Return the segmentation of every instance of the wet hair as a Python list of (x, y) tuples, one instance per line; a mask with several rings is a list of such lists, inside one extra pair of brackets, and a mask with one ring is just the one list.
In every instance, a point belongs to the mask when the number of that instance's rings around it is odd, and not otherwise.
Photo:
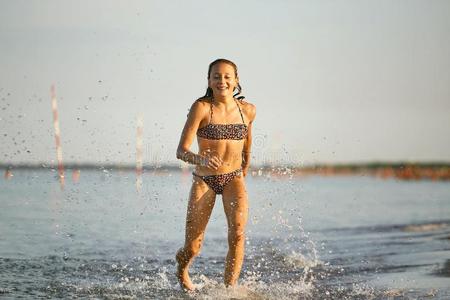
[[(237, 68), (236, 64), (231, 61), (226, 59), (220, 58), (210, 63), (208, 70), (208, 75), (207, 77), (209, 80), (213, 66), (219, 63), (225, 63), (231, 65), (234, 69), (236, 79), (238, 76)], [(246, 97), (242, 95), (238, 96), (241, 94), (242, 88), (239, 82), (235, 90), (236, 91), (238, 91), (232, 96), (238, 100), (242, 100)], [(199, 99), (208, 98), (212, 98), (213, 96), (213, 90), (209, 87), (208, 86), (205, 95), (199, 98)]]

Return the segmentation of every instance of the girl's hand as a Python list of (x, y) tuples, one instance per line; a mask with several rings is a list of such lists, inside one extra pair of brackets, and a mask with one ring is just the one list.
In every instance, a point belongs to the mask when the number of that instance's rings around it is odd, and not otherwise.
[(248, 167), (244, 167), (243, 169), (242, 167), (242, 172), (244, 177), (246, 177), (246, 176), (248, 172), (249, 167), (248, 169)]
[(208, 168), (213, 170), (217, 170), (222, 164), (223, 162), (221, 158), (219, 156), (215, 155), (204, 156), (204, 160), (201, 165)]

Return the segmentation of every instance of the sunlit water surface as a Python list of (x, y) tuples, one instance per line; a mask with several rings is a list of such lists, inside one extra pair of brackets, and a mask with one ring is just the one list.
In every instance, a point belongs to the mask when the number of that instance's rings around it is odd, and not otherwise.
[(46, 170), (15, 171), (11, 180), (0, 180), (0, 298), (54, 298), (85, 297), (89, 298), (218, 299), (450, 299), (450, 184), (443, 182), (407, 182), (366, 177), (331, 177), (249, 176), (247, 180), (250, 203), (250, 216), (247, 228), (246, 255), (239, 286), (227, 289), (222, 284), (224, 261), (227, 249), (225, 220), (221, 198), (217, 198), (216, 205), (207, 230), (203, 250), (190, 271), (198, 291), (187, 295), (180, 290), (175, 277), (174, 253), (183, 243), (187, 198), (192, 178), (188, 171), (149, 171), (144, 174), (140, 193), (136, 189), (134, 173), (102, 170), (94, 171), (82, 170), (79, 182), (75, 183), (67, 171), (65, 189), (61, 190), (54, 171)]

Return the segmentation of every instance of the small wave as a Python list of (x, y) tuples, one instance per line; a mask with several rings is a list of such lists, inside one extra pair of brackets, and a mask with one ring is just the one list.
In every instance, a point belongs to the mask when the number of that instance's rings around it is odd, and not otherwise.
[(12, 292), (12, 290), (7, 288), (0, 288), (0, 295), (10, 293)]
[(432, 274), (436, 276), (445, 277), (450, 277), (450, 259), (449, 259), (445, 261), (445, 263), (434, 272)]
[(332, 232), (332, 233), (339, 232), (347, 232), (353, 234), (363, 234), (375, 232), (378, 233), (383, 233), (403, 231), (404, 232), (426, 232), (450, 228), (450, 220), (438, 220), (431, 222), (424, 222), (412, 224), (400, 224), (378, 225), (369, 226), (351, 227), (331, 228), (320, 230), (325, 233)]

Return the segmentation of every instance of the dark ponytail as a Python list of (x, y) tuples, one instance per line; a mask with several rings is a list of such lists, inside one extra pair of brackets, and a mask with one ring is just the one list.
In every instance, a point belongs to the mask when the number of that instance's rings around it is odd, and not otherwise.
[[(213, 66), (218, 63), (225, 63), (231, 65), (234, 69), (236, 78), (238, 77), (237, 66), (232, 61), (225, 59), (217, 59), (211, 63), (210, 64), (208, 70), (208, 74), (207, 78), (209, 79), (210, 78), (210, 74)], [(238, 96), (241, 94), (242, 88), (240, 84), (239, 83), (234, 91), (238, 91), (232, 96), (238, 100), (242, 100), (246, 97), (242, 95)], [(208, 86), (205, 95), (199, 98), (198, 100), (205, 98), (207, 98), (212, 99), (213, 95), (213, 90), (209, 87)]]

